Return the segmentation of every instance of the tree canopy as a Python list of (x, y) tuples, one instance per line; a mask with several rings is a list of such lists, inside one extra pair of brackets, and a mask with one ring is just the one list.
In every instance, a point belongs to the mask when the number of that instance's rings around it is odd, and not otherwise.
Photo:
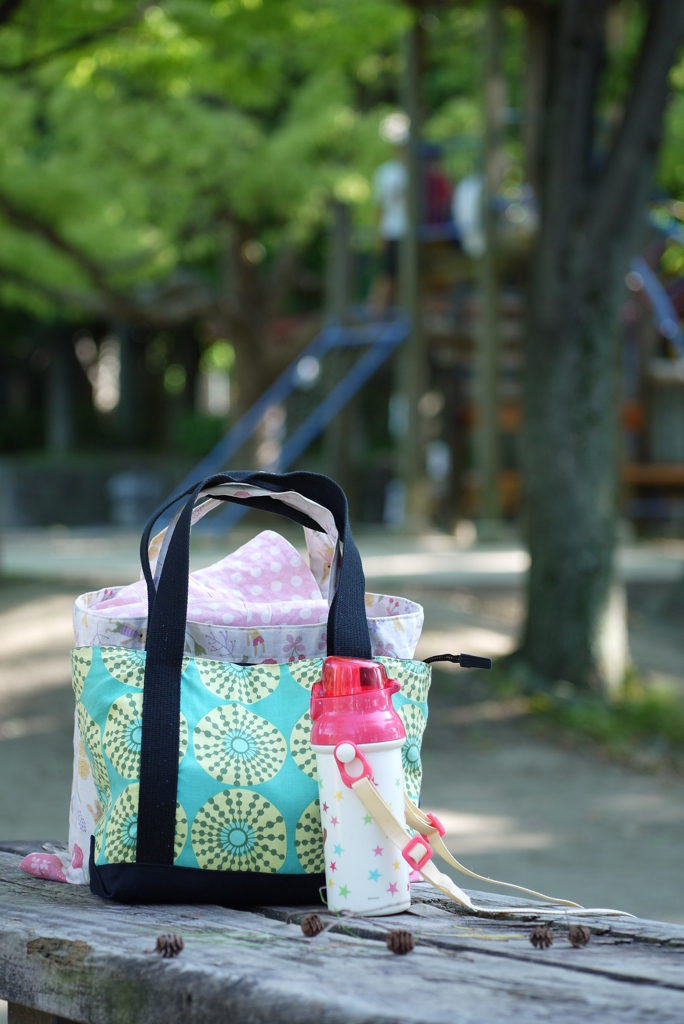
[[(266, 263), (285, 247), (305, 240), (318, 225), (330, 195), (355, 201), (367, 198), (369, 170), (382, 152), (377, 125), (394, 92), (386, 84), (396, 76), (396, 40), (407, 14), (388, 0), (306, 3), (283, 0), (179, 0), (161, 5), (135, 5), (126, 0), (25, 0), (0, 7), (0, 94), (5, 116), (0, 127), (0, 212), (3, 222), (0, 281), (2, 299), (46, 315), (60, 308), (124, 316), (140, 311), (149, 319), (166, 322), (208, 312), (216, 300), (215, 277), (231, 231), (239, 238), (247, 264)], [(158, 300), (160, 282), (166, 282), (167, 294)], [(182, 271), (196, 270), (191, 283)]]

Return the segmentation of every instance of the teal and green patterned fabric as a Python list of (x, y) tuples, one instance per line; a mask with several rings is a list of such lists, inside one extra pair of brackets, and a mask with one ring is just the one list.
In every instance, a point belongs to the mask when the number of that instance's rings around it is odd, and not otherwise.
[[(309, 746), (311, 686), (321, 677), (322, 659), (245, 666), (199, 658), (183, 659), (174, 864), (193, 868), (312, 875), (324, 869), (315, 756)], [(86, 647), (72, 651), (73, 680), (80, 733), (89, 760), (102, 811), (95, 833), (95, 864), (135, 863), (145, 652), (116, 647)], [(430, 667), (423, 662), (377, 658), (402, 688), (393, 698), (407, 731), (403, 760), (405, 789), (412, 800), (418, 801), (421, 779), (420, 745), (426, 722)]]

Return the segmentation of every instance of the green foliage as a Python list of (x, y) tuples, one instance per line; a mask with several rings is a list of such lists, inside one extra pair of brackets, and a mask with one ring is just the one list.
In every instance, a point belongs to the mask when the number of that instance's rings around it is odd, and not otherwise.
[(587, 737), (603, 746), (611, 754), (627, 754), (638, 746), (655, 742), (676, 751), (684, 750), (684, 706), (679, 696), (669, 691), (643, 690), (626, 695), (613, 703), (594, 701), (559, 701), (550, 696), (539, 696), (532, 701), (532, 709), (573, 733)]
[[(10, 24), (0, 27), (0, 100), (5, 114), (0, 125), (0, 213), (3, 219), (3, 248), (0, 257), (0, 298), (47, 316), (59, 306), (88, 308), (88, 297), (108, 289), (129, 291), (165, 278), (186, 266), (210, 268), (223, 248), (230, 224), (249, 224), (271, 252), (285, 240), (306, 241), (319, 226), (332, 193), (356, 202), (367, 198), (369, 173), (384, 151), (376, 130), (383, 111), (372, 103), (362, 112), (356, 99), (360, 89), (368, 90), (368, 59), (385, 50), (395, 54), (407, 12), (390, 0), (176, 0), (142, 7), (127, 0), (24, 0)], [(83, 45), (68, 45), (88, 36)]]
[(663, 753), (671, 752), (679, 755), (684, 753), (684, 699), (674, 690), (646, 685), (638, 672), (632, 670), (625, 680), (622, 691), (613, 699), (581, 696), (570, 683), (561, 680), (551, 687), (522, 659), (516, 654), (497, 660), (491, 674), (486, 674), (486, 682), (490, 684), (498, 699), (505, 701), (515, 697), (527, 701), (527, 711), (541, 727), (552, 726), (572, 735), (589, 739), (613, 756), (630, 756), (640, 748), (657, 746)]
[(226, 423), (224, 418), (192, 413), (188, 413), (179, 418), (174, 430), (173, 445), (173, 450), (194, 460), (203, 458), (225, 434)]
[[(410, 6), (397, 0), (161, 0), (157, 5), (124, 0), (22, 0), (9, 22), (0, 25), (0, 224), (4, 240), (0, 256), (0, 301), (40, 315), (102, 313), (102, 295), (145, 295), (145, 288), (191, 269), (216, 291), (228, 233), (237, 226), (263, 248), (266, 272), (285, 242), (305, 245), (320, 231), (331, 195), (356, 205), (359, 221), (371, 224), (370, 183), (374, 167), (388, 155), (377, 129), (382, 118), (396, 105), (402, 68), (401, 36), (410, 19)], [(442, 6), (424, 16), (426, 138), (433, 140), (468, 137), (450, 156), (448, 171), (457, 177), (480, 167), (479, 138), (482, 130), (481, 47), (485, 2)], [(611, 8), (608, 29), (609, 66), (603, 81), (598, 113), (610, 135), (612, 112), (626, 100), (644, 29), (644, 8), (637, 0), (624, 0)], [(684, 60), (672, 73), (673, 93), (661, 163), (661, 183), (678, 198), (684, 191)], [(526, 23), (517, 8), (504, 8), (504, 60), (509, 107), (520, 111), (524, 102)], [(511, 125), (507, 144), (514, 168), (522, 168), (518, 125)]]

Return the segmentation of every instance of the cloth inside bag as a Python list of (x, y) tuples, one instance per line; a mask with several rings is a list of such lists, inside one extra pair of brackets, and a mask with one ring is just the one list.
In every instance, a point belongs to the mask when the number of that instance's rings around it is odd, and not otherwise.
[[(187, 618), (192, 621), (234, 626), (297, 625), (306, 622), (318, 623), (327, 621), (328, 603), (309, 565), (286, 539), (272, 531), (264, 531), (234, 552), (210, 566), (191, 573), (189, 580), (188, 607)], [(91, 610), (118, 618), (135, 620), (147, 615), (147, 591), (145, 583), (141, 580), (114, 593), (106, 592), (101, 599), (91, 606)]]

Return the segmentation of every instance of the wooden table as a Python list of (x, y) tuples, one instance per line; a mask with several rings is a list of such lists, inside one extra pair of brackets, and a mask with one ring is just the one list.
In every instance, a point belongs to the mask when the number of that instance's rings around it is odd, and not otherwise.
[[(299, 925), (306, 911), (267, 907), (244, 913), (215, 907), (129, 907), (103, 903), (85, 888), (38, 880), (19, 871), (19, 855), (0, 852), (0, 997), (10, 1001), (9, 1024), (66, 1020), (99, 1024), (347, 1024), (378, 1022), (501, 1024), (505, 1022), (659, 1022), (684, 1022), (684, 926), (625, 918), (588, 918), (592, 936), (586, 948), (574, 949), (568, 942), (568, 923), (562, 911), (554, 919), (555, 943), (548, 949), (535, 950), (528, 939), (536, 915), (522, 912), (519, 919), (482, 919), (463, 913), (424, 884), (414, 886), (411, 912), (391, 918), (347, 920), (313, 939), (305, 938)], [(418, 941), (414, 951), (401, 957), (387, 950), (386, 937), (389, 928), (411, 929)], [(174, 959), (163, 959), (154, 951), (157, 935), (172, 932), (184, 937), (184, 950)], [(472, 894), (493, 908), (512, 899)]]

